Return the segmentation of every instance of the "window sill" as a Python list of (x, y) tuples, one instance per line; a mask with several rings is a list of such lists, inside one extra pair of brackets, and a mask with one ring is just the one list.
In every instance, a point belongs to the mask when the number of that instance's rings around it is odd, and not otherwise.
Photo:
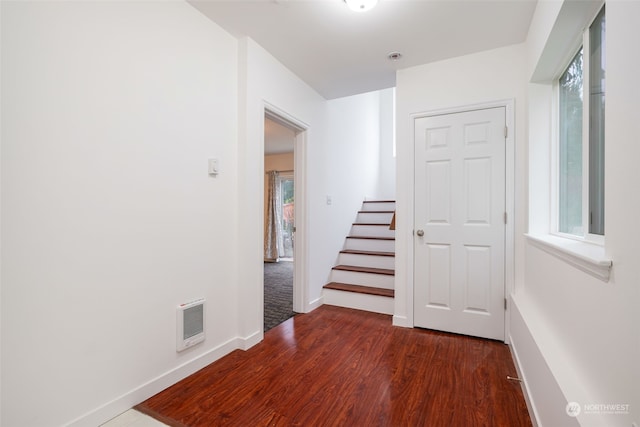
[(552, 235), (537, 235), (525, 234), (531, 244), (589, 274), (608, 283), (612, 266), (612, 260), (605, 257), (605, 252), (604, 247), (590, 243), (568, 239)]

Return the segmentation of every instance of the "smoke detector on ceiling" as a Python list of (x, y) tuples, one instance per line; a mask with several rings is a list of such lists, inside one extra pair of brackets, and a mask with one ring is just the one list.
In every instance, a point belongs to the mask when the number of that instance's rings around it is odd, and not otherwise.
[(358, 12), (364, 12), (370, 10), (376, 6), (378, 0), (344, 0), (348, 7), (352, 10)]

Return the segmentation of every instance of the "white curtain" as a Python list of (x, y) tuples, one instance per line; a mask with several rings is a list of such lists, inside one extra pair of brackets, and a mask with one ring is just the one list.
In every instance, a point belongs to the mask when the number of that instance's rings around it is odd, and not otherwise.
[(284, 251), (282, 235), (282, 214), (281, 210), (282, 198), (277, 171), (269, 171), (268, 176), (267, 215), (264, 246), (264, 260), (267, 262), (277, 262), (280, 256)]

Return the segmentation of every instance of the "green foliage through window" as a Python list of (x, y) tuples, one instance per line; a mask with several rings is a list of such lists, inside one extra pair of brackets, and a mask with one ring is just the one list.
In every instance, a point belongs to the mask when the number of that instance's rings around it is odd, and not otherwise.
[(559, 80), (559, 221), (558, 228), (560, 232), (578, 235), (582, 235), (582, 147), (583, 99), (583, 52), (581, 48)]

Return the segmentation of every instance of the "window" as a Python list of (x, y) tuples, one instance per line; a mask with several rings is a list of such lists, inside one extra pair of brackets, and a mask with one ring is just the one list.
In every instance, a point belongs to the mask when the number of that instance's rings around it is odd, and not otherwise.
[(583, 140), (582, 136), (583, 112), (583, 52), (582, 47), (559, 80), (559, 151), (558, 155), (559, 163), (559, 204), (558, 231), (565, 233), (577, 235), (582, 234), (582, 150)]
[(589, 199), (589, 232), (593, 234), (604, 235), (604, 161), (605, 155), (604, 151), (605, 107), (605, 13), (603, 8), (590, 28), (589, 85)]
[(557, 232), (582, 237), (604, 236), (604, 151), (605, 75), (605, 11), (603, 7), (583, 36), (584, 42), (558, 80), (558, 174), (557, 185), (558, 193)]

